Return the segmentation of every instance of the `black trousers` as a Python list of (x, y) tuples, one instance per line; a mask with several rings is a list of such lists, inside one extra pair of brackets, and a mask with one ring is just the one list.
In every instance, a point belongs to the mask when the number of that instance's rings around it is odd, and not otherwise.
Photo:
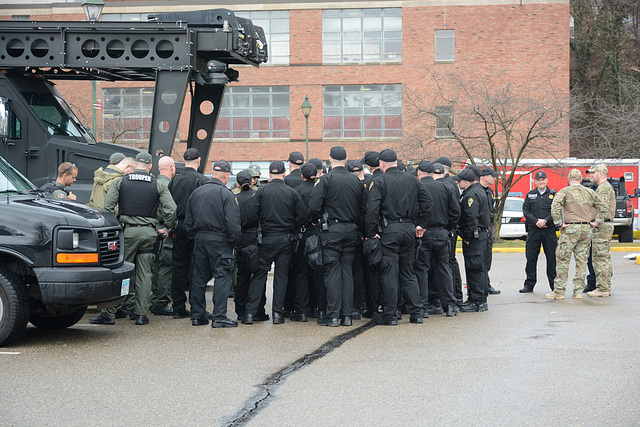
[(427, 305), (431, 299), (432, 305), (436, 300), (445, 308), (450, 304), (455, 304), (451, 271), (449, 267), (449, 231), (443, 228), (428, 228), (425, 232), (422, 238), (422, 243), (415, 264), (415, 269), (421, 297), (423, 310), (427, 310)]
[(194, 240), (186, 234), (183, 221), (179, 221), (176, 226), (172, 255), (173, 267), (171, 291), (172, 303), (174, 310), (180, 310), (186, 308), (187, 297), (185, 291), (190, 283), (191, 271), (191, 266), (194, 244)]
[(189, 296), (193, 318), (205, 317), (206, 307), (205, 291), (208, 282), (213, 276), (214, 280), (212, 320), (224, 320), (227, 316), (227, 301), (230, 289), (233, 271), (235, 266), (232, 246), (228, 240), (218, 235), (200, 232), (195, 236), (194, 256), (194, 265), (193, 276)]
[(358, 236), (356, 247), (353, 260), (353, 269), (352, 267), (354, 287), (353, 300), (353, 306), (354, 310), (361, 310), (364, 305), (364, 297), (365, 293), (364, 286), (364, 279), (363, 244), (362, 239)]
[(415, 225), (408, 223), (392, 223), (384, 229), (381, 238), (383, 257), (381, 276), (384, 317), (387, 320), (395, 318), (398, 304), (398, 293), (401, 288), (405, 298), (405, 305), (409, 313), (413, 315), (422, 315), (422, 304), (414, 267), (416, 238), (415, 233)]
[(329, 230), (321, 233), (321, 239), (324, 269), (324, 280), (327, 293), (327, 299), (326, 318), (337, 318), (343, 316), (351, 316), (353, 309), (353, 298), (354, 290), (352, 266), (358, 237), (357, 226), (351, 223), (330, 224)]
[(293, 243), (291, 235), (265, 236), (263, 242), (259, 247), (259, 252), (260, 270), (254, 274), (251, 280), (249, 290), (246, 306), (246, 313), (255, 316), (257, 314), (262, 296), (265, 292), (268, 272), (271, 268), (272, 263), (275, 263), (273, 286), (273, 292), (272, 311), (276, 313), (283, 314), (289, 268), (291, 258), (293, 251)]
[(525, 267), (526, 279), (523, 286), (529, 289), (533, 289), (537, 282), (537, 263), (542, 245), (546, 259), (546, 272), (549, 285), (552, 290), (554, 289), (554, 280), (556, 276), (556, 250), (558, 241), (555, 228), (545, 228), (529, 227), (526, 239), (526, 265)]
[[(243, 248), (250, 244), (256, 244), (257, 242), (255, 232), (250, 235), (243, 235), (242, 243), (236, 253), (237, 277), (234, 298), (235, 311), (239, 318), (243, 317), (245, 313), (250, 283), (253, 273), (250, 272), (246, 266), (247, 262), (246, 258), (241, 253)], [(264, 292), (261, 298), (257, 315), (262, 317), (266, 314), (264, 308), (266, 304), (266, 292)]]
[(462, 280), (460, 272), (460, 268), (458, 262), (456, 258), (456, 249), (458, 236), (456, 230), (449, 232), (449, 264), (451, 272), (453, 284), (454, 296), (457, 301), (461, 302), (463, 299)]
[(489, 232), (484, 230), (479, 232), (479, 238), (471, 238), (468, 244), (463, 241), (463, 252), (465, 264), (465, 269), (467, 281), (467, 286), (468, 300), (473, 302), (482, 303), (486, 302), (488, 293), (487, 273), (486, 269), (485, 256), (487, 245), (489, 238)]
[(363, 256), (363, 276), (364, 280), (366, 297), (365, 301), (367, 310), (375, 314), (380, 306), (381, 295), (380, 269), (369, 264), (366, 256)]
[[(310, 306), (311, 286), (313, 282), (313, 271), (309, 265), (305, 251), (305, 245), (307, 237), (318, 232), (313, 229), (308, 229), (298, 244), (298, 250), (294, 253), (292, 261), (294, 278), (289, 280), (289, 285), (295, 284), (295, 296), (293, 304), (294, 311), (299, 314), (310, 314)], [(287, 294), (290, 292), (287, 289)]]
[(495, 233), (495, 229), (492, 222), (490, 229), (487, 230), (488, 238), (486, 244), (484, 255), (485, 269), (486, 279), (486, 285), (485, 296), (488, 296), (488, 292), (491, 286), (490, 281), (489, 272), (491, 268), (492, 262), (493, 246)]

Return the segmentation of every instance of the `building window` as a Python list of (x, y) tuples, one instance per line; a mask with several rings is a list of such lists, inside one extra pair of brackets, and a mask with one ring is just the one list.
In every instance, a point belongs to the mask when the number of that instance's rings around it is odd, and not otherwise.
[(453, 62), (455, 59), (455, 30), (450, 30), (435, 30), (435, 62)]
[(289, 48), (290, 44), (289, 25), (289, 11), (261, 11), (257, 12), (236, 12), (237, 16), (247, 18), (251, 20), (255, 26), (262, 27), (265, 33), (268, 49), (269, 58), (267, 64), (289, 64)]
[(386, 8), (384, 9), (361, 9), (323, 10), (323, 63), (376, 62), (402, 62), (402, 10), (398, 8)]
[(103, 136), (106, 141), (114, 141), (119, 138), (126, 140), (149, 140), (150, 136), (151, 120), (153, 108), (154, 88), (111, 88), (103, 90), (104, 107), (103, 114)]
[(227, 87), (225, 93), (214, 137), (219, 138), (290, 138), (290, 95), (288, 86), (260, 87)]
[(435, 136), (438, 138), (452, 138), (454, 129), (454, 106), (440, 106), (436, 108), (436, 115)]
[(354, 85), (352, 86), (324, 86), (323, 91), (323, 134), (325, 138), (402, 137), (402, 85)]
[(148, 21), (148, 17), (149, 13), (144, 13), (140, 14), (136, 13), (130, 13), (126, 14), (118, 13), (106, 13), (101, 16), (101, 21), (118, 22), (131, 22)]

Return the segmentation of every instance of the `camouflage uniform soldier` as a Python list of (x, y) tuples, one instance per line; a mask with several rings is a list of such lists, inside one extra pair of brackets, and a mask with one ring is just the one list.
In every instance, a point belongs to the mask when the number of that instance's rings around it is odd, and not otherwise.
[(582, 298), (582, 291), (584, 284), (589, 247), (591, 240), (591, 226), (595, 217), (595, 224), (603, 224), (607, 214), (607, 205), (596, 195), (594, 191), (581, 185), (582, 174), (578, 169), (572, 169), (568, 174), (569, 185), (558, 192), (553, 201), (551, 208), (551, 213), (555, 224), (560, 224), (561, 234), (556, 251), (557, 269), (557, 274), (554, 291), (546, 294), (547, 299), (564, 299), (568, 278), (568, 271), (572, 253), (575, 255), (576, 269), (574, 280), (573, 298)]
[(610, 297), (612, 268), (610, 253), (610, 244), (614, 230), (613, 219), (615, 215), (616, 205), (615, 191), (607, 180), (608, 168), (604, 165), (596, 165), (587, 171), (592, 182), (597, 186), (596, 193), (599, 197), (607, 206), (607, 213), (604, 222), (599, 224), (592, 229), (592, 248), (593, 266), (596, 273), (596, 277), (597, 289), (586, 294), (591, 297)]

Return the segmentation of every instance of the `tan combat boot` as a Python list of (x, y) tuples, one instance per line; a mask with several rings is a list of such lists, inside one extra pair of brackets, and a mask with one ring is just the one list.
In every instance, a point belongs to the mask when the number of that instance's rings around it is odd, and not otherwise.
[(582, 293), (583, 292), (575, 293), (575, 292), (572, 294), (572, 298), (575, 299), (581, 299), (583, 298)]
[(565, 297), (564, 293), (556, 292), (557, 291), (553, 291), (544, 295), (548, 299), (556, 299), (558, 300), (565, 299)]
[(596, 289), (596, 290), (590, 292), (586, 292), (589, 297), (610, 297), (610, 295), (611, 295), (609, 291), (601, 291), (600, 289)]

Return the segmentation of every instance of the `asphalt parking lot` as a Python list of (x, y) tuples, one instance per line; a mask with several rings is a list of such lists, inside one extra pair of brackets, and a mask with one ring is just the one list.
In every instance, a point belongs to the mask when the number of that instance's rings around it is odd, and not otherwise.
[[(524, 279), (524, 253), (495, 253), (491, 274), (493, 286), (503, 293), (490, 297), (488, 313), (462, 313), (456, 317), (432, 316), (422, 325), (410, 324), (406, 315), (398, 327), (374, 326), (366, 320), (355, 321), (352, 327), (326, 328), (311, 322), (274, 325), (268, 322), (230, 329), (191, 326), (190, 320), (150, 315), (150, 325), (138, 326), (123, 318), (115, 326), (89, 325), (90, 312), (74, 327), (60, 331), (42, 331), (30, 326), (23, 338), (10, 347), (0, 348), (0, 426), (172, 425), (385, 425), (450, 424), (488, 425), (637, 425), (640, 421), (640, 374), (637, 368), (640, 352), (640, 341), (634, 331), (640, 322), (639, 265), (623, 258), (624, 252), (614, 252), (612, 298), (552, 301), (543, 298), (549, 286), (540, 281), (532, 294), (518, 294)], [(544, 260), (540, 260), (538, 277), (543, 277)], [(229, 313), (233, 314), (233, 302), (229, 299)]]

